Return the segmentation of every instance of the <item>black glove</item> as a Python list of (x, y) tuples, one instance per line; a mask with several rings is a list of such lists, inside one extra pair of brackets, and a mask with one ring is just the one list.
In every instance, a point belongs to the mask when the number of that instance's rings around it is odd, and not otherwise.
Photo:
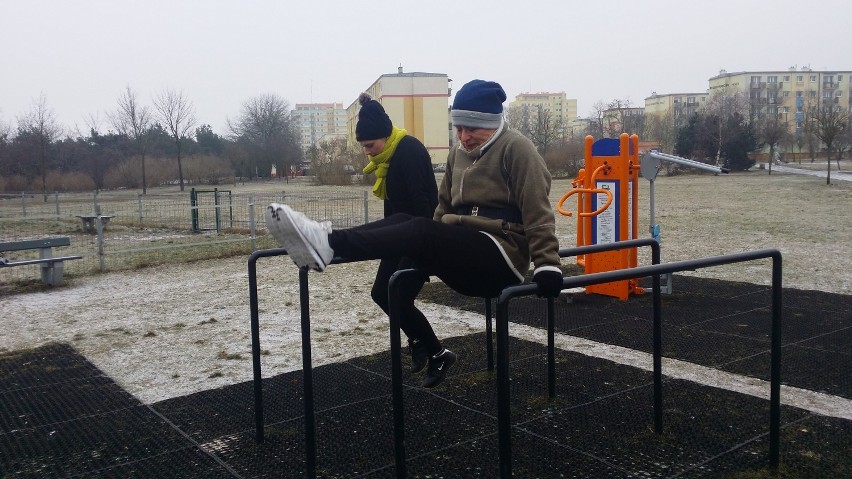
[(540, 297), (557, 297), (562, 289), (563, 276), (561, 271), (549, 270), (541, 270), (533, 275), (532, 281), (536, 283), (538, 287), (538, 291), (537, 295)]

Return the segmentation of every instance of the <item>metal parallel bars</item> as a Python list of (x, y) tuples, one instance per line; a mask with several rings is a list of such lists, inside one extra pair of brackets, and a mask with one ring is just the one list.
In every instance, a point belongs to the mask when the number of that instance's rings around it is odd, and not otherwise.
[[(772, 278), (772, 323), (770, 381), (770, 467), (776, 469), (779, 462), (780, 414), (780, 372), (782, 296), (781, 281), (781, 254), (776, 248), (691, 260), (564, 278), (562, 288), (571, 288), (641, 277), (654, 276), (654, 282), (654, 388), (655, 428), (662, 429), (661, 405), (662, 405), (660, 336), (661, 326), (659, 276), (664, 274), (768, 258), (773, 259)], [(510, 395), (508, 349), (508, 317), (509, 301), (514, 298), (538, 293), (536, 285), (527, 284), (504, 288), (497, 302), (497, 396), (499, 467), (501, 478), (508, 479), (512, 476)]]
[[(777, 468), (779, 460), (780, 420), (781, 286), (781, 254), (776, 250), (762, 250), (659, 265), (659, 243), (651, 238), (614, 243), (559, 249), (560, 257), (640, 246), (652, 246), (653, 265), (609, 272), (563, 278), (563, 289), (649, 276), (653, 278), (653, 315), (654, 423), (656, 433), (662, 432), (661, 318), (660, 275), (689, 270), (766, 258), (772, 258), (772, 312), (770, 418), (770, 467)], [(506, 478), (511, 477), (511, 429), (508, 350), (508, 306), (512, 298), (537, 294), (537, 285), (525, 284), (506, 288), (497, 300), (497, 348), (498, 434), (500, 476)], [(393, 275), (389, 285), (390, 307), (390, 328), (395, 460), (397, 477), (406, 478), (404, 436), (404, 415), (398, 292), (399, 276), (416, 273), (416, 270), (401, 270)], [(306, 477), (316, 477), (316, 437), (313, 402), (313, 387), (310, 342), (310, 325), (307, 268), (301, 268), (299, 272), (304, 388), (306, 463)], [(263, 257), (286, 255), (286, 249), (257, 250), (248, 260), (255, 406), (256, 440), (263, 443), (264, 437), (256, 268), (256, 261)], [(555, 397), (554, 304), (552, 297), (548, 302), (548, 389), (551, 397)], [(485, 312), (490, 320), (490, 303)], [(337, 258), (333, 263), (347, 262)]]

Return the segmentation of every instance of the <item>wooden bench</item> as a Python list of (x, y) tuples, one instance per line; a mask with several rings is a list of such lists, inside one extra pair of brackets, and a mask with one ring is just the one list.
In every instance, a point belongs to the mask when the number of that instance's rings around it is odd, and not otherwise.
[(5, 252), (21, 251), (39, 249), (39, 255), (38, 259), (8, 260), (0, 257), (0, 268), (37, 264), (41, 265), (41, 278), (44, 283), (54, 287), (61, 284), (63, 276), (64, 261), (69, 260), (79, 259), (83, 257), (78, 255), (61, 256), (57, 257), (53, 256), (53, 247), (70, 246), (70, 237), (58, 237), (52, 238), (7, 242), (0, 243), (0, 256)]

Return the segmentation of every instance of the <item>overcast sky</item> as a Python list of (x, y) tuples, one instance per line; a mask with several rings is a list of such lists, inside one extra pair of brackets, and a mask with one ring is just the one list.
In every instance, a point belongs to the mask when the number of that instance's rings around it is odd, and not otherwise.
[(274, 0), (0, 0), (0, 123), (14, 126), (42, 94), (62, 126), (86, 132), (90, 117), (99, 119), (102, 132), (109, 128), (105, 112), (115, 111), (119, 96), (128, 84), (148, 106), (154, 96), (165, 89), (180, 90), (193, 102), (198, 119), (221, 134), (227, 133), (226, 120), (236, 118), (245, 99), (272, 92), (291, 103), (338, 102), (347, 106), (381, 75), (398, 71), (447, 73), (455, 90), (474, 77), (500, 82), (511, 99), (522, 92), (562, 92), (578, 100), (578, 114), (586, 117), (598, 100), (627, 99), (639, 107), (651, 93), (704, 92), (709, 78), (726, 71), (785, 70), (791, 66), (848, 71), (852, 68), (852, 36), (849, 31), (852, 3), (848, 0), (717, 0), (701, 2), (690, 0), (588, 0), (584, 1), (430, 0)]

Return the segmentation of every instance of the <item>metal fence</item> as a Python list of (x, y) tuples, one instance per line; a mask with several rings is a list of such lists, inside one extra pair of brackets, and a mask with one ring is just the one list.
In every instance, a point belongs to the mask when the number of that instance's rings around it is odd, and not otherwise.
[[(46, 195), (26, 192), (4, 195), (0, 200), (0, 243), (68, 235), (71, 239), (71, 246), (56, 250), (55, 255), (82, 255), (84, 259), (65, 262), (65, 275), (80, 275), (154, 265), (251, 254), (254, 250), (276, 247), (277, 243), (267, 234), (264, 218), (265, 205), (274, 202), (286, 203), (315, 219), (331, 221), (335, 228), (351, 227), (382, 217), (382, 208), (365, 192), (349, 192), (319, 187), (309, 193), (236, 193), (226, 189), (191, 190), (181, 193), (144, 195), (122, 191), (81, 194), (57, 193)], [(0, 284), (39, 279), (38, 265), (0, 269)], [(16, 260), (34, 256), (35, 252), (0, 252), (7, 260)]]

